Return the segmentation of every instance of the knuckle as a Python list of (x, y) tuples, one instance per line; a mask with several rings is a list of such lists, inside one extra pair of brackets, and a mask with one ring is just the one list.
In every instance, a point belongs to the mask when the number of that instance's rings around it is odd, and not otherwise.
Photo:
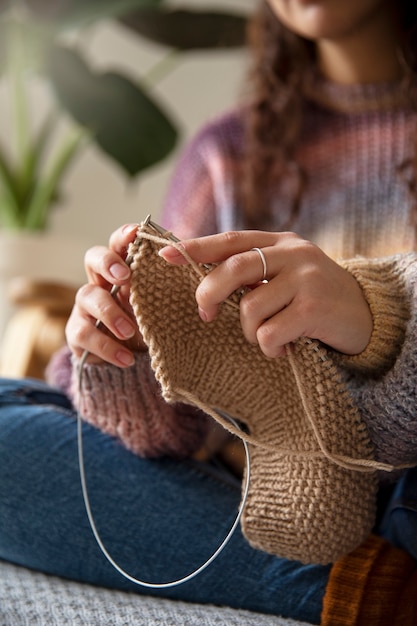
[(286, 248), (288, 253), (292, 253), (296, 255), (305, 261), (310, 259), (312, 260), (318, 257), (321, 252), (317, 245), (310, 241), (305, 239), (296, 233), (289, 232), (287, 233), (283, 233), (281, 234), (286, 244)]
[(240, 242), (242, 238), (242, 231), (238, 231), (234, 230), (232, 231), (228, 231), (224, 233), (223, 234), (224, 239), (226, 244), (229, 246), (233, 247), (236, 243)]
[(95, 349), (96, 354), (101, 355), (109, 355), (112, 351), (112, 345), (114, 342), (108, 335), (101, 333), (99, 339), (98, 337), (97, 343)]
[(67, 335), (69, 336), (71, 344), (75, 346), (84, 348), (87, 346), (88, 340), (91, 334), (91, 329), (87, 325), (79, 323), (73, 326), (67, 330)]
[(277, 345), (277, 338), (274, 329), (270, 326), (272, 325), (264, 324), (258, 328), (257, 335), (257, 340), (262, 351), (267, 357), (274, 358), (280, 354), (282, 345)]
[(297, 254), (300, 254), (305, 261), (314, 266), (319, 263), (322, 253), (320, 249), (313, 243), (304, 239), (300, 239), (296, 244)]
[(114, 300), (103, 299), (96, 303), (96, 316), (100, 321), (105, 322), (111, 318), (113, 309), (116, 305)]
[(315, 319), (322, 314), (322, 306), (321, 302), (312, 291), (306, 289), (301, 296), (297, 297), (293, 300), (293, 309), (294, 317), (299, 320), (302, 326), (307, 326), (311, 325), (311, 320)]
[(253, 291), (246, 294), (241, 298), (240, 305), (241, 315), (245, 318), (252, 318), (259, 310), (260, 300), (256, 293), (256, 290)]
[(75, 299), (76, 303), (80, 303), (86, 299), (89, 298), (93, 290), (93, 288), (91, 284), (90, 283), (86, 283), (79, 288), (76, 294)]
[(302, 238), (299, 235), (293, 231), (284, 231), (278, 234), (278, 236), (279, 239), (287, 239), (289, 240), (296, 239), (298, 240)]
[(212, 295), (213, 291), (211, 287), (212, 281), (210, 275), (207, 275), (201, 282), (198, 286), (195, 294), (196, 300), (199, 305), (203, 307), (212, 301)]
[(244, 273), (247, 268), (248, 264), (247, 260), (244, 254), (234, 254), (224, 261), (224, 268), (232, 274), (238, 276)]
[(301, 303), (298, 304), (298, 315), (301, 319), (305, 318), (307, 320), (313, 317), (318, 314), (319, 310), (319, 304), (316, 298), (315, 298), (309, 294), (303, 298)]

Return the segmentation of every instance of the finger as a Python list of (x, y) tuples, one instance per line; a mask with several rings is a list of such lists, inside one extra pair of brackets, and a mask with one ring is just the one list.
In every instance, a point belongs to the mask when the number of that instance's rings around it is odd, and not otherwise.
[(258, 343), (258, 329), (266, 321), (290, 305), (293, 299), (295, 294), (292, 283), (279, 276), (269, 282), (260, 284), (255, 288), (248, 292), (241, 298), (240, 305), (240, 319), (243, 332), (247, 340), (251, 343)]
[[(271, 246), (279, 240), (280, 234), (270, 232), (245, 230), (247, 231), (232, 231), (184, 241), (180, 242), (179, 247), (183, 249), (195, 262), (208, 264), (221, 262), (233, 255), (250, 250), (255, 247), (261, 248)], [(167, 261), (174, 264), (185, 264), (187, 262), (184, 256), (178, 249), (171, 246), (166, 246), (160, 250), (159, 254)]]
[(76, 305), (82, 312), (83, 316), (98, 321), (113, 334), (119, 339), (124, 340), (131, 338), (135, 335), (137, 329), (135, 324), (124, 310), (119, 305), (109, 292), (95, 285), (86, 284), (77, 292), (76, 299)]
[(133, 353), (112, 337), (104, 332), (96, 326), (92, 318), (74, 310), (68, 321), (66, 330), (67, 342), (73, 353), (77, 358), (81, 358), (86, 350), (89, 354), (89, 362), (95, 362), (104, 361), (120, 367), (127, 367), (133, 364), (134, 360)]
[[(196, 297), (201, 317), (206, 321), (211, 321), (215, 317), (219, 304), (225, 300), (234, 292), (243, 286), (253, 285), (259, 282), (264, 276), (264, 266), (257, 251), (253, 250), (232, 255), (221, 263), (211, 271), (207, 275), (200, 283), (196, 291)], [(268, 271), (270, 266), (269, 259), (272, 263), (272, 256), (276, 257), (271, 271), (275, 274), (279, 273), (279, 261), (275, 250), (271, 247), (262, 249)]]
[(125, 284), (130, 278), (131, 270), (120, 255), (108, 248), (103, 246), (95, 246), (86, 251), (84, 261), (85, 267), (89, 282), (99, 285), (107, 287), (114, 284), (119, 285)]
[(257, 341), (262, 351), (267, 357), (276, 358), (286, 353), (285, 346), (305, 335), (314, 338), (314, 336), (308, 332), (303, 324), (303, 316), (298, 315), (297, 308), (294, 300), (290, 305), (268, 319), (259, 326), (256, 333)]
[(129, 244), (135, 239), (138, 227), (138, 224), (127, 224), (114, 231), (110, 237), (109, 243), (109, 247), (101, 246), (95, 246), (91, 248), (86, 252), (84, 261), (86, 272), (90, 282), (102, 285), (122, 284), (129, 278), (130, 272), (125, 261)]
[(123, 258), (126, 258), (127, 249), (130, 243), (133, 242), (136, 237), (137, 231), (140, 224), (134, 223), (126, 224), (121, 227), (115, 231), (110, 235), (109, 242), (109, 247)]

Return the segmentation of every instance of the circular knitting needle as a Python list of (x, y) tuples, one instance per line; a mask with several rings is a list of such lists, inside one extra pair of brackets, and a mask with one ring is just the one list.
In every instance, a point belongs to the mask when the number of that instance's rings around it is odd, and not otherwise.
[[(77, 414), (77, 432), (79, 467), (83, 498), (85, 507), (91, 528), (97, 543), (103, 554), (110, 563), (123, 577), (140, 586), (153, 589), (162, 589), (177, 586), (186, 582), (197, 576), (211, 564), (219, 555), (230, 540), (241, 519), (247, 500), (250, 482), (251, 467), (249, 450), (247, 442), (242, 440), (246, 457), (246, 478), (240, 507), (233, 523), (222, 542), (209, 558), (200, 566), (187, 575), (178, 579), (166, 582), (151, 582), (142, 580), (133, 576), (120, 567), (109, 553), (100, 536), (91, 510), (85, 470), (82, 431), (81, 405), (83, 369), (89, 353), (86, 349), (83, 354), (79, 363), (78, 382), (79, 400)], [(152, 227), (160, 235), (167, 237), (167, 240), (178, 241), (178, 239), (153, 222), (148, 215), (143, 224)], [(227, 414), (223, 414), (225, 418), (231, 422), (236, 429), (240, 430), (240, 426), (236, 420)], [(114, 298), (121, 287), (114, 285), (110, 293)], [(125, 261), (129, 266), (132, 262), (133, 257), (129, 255)], [(97, 319), (95, 326), (100, 328), (101, 322)]]
[[(249, 451), (247, 441), (241, 440), (245, 450), (246, 460), (246, 475), (245, 486), (240, 506), (238, 512), (232, 525), (225, 537), (218, 547), (208, 559), (200, 566), (188, 574), (178, 579), (166, 582), (153, 582), (145, 581), (135, 577), (124, 570), (112, 557), (105, 546), (97, 529), (95, 521), (92, 512), (88, 493), (87, 482), (85, 471), (82, 432), (82, 422), (80, 405), (81, 403), (82, 371), (85, 359), (81, 358), (79, 376), (79, 388), (80, 400), (77, 413), (77, 433), (78, 447), (79, 467), (84, 504), (92, 531), (99, 547), (103, 554), (110, 563), (123, 577), (140, 586), (153, 589), (162, 589), (177, 586), (191, 580), (202, 572), (218, 557), (232, 537), (240, 521), (247, 499), (250, 482), (250, 474), (251, 472)], [(240, 429), (239, 423), (230, 416), (223, 414), (236, 428)], [(88, 354), (85, 353), (85, 358)]]

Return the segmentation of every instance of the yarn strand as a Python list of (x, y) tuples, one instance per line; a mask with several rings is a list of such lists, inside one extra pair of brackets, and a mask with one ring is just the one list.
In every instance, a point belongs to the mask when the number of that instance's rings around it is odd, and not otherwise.
[[(309, 406), (304, 388), (296, 367), (291, 347), (288, 343), (285, 347), (288, 360), (297, 385), (305, 414), (316, 439), (320, 451), (314, 452), (299, 452), (295, 450), (280, 448), (262, 441), (244, 432), (223, 416), (221, 412), (200, 401), (192, 392), (178, 388), (174, 391), (186, 403), (193, 405), (213, 418), (232, 434), (238, 437), (245, 442), (282, 455), (303, 458), (319, 458), (324, 457), (343, 468), (354, 471), (363, 472), (371, 472), (380, 471), (389, 472), (414, 467), (414, 464), (401, 464), (396, 466), (371, 459), (355, 458), (345, 455), (335, 454), (328, 450), (321, 436), (314, 416)], [(181, 253), (192, 269), (200, 279), (204, 278), (207, 272), (197, 263), (190, 256), (180, 242), (169, 239), (169, 234), (164, 236), (154, 235), (143, 230), (138, 230), (137, 238), (146, 239), (158, 244), (171, 246)], [(240, 306), (229, 298), (224, 301), (226, 305), (238, 310)], [(207, 271), (209, 266), (204, 266)]]

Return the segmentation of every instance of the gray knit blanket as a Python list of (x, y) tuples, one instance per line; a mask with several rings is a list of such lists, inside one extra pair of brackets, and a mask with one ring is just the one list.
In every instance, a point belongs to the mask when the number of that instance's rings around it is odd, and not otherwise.
[(200, 605), (149, 597), (118, 591), (112, 591), (61, 579), (28, 570), (13, 565), (0, 562), (0, 626), (203, 626), (308, 626), (307, 624), (288, 619), (209, 605)]

